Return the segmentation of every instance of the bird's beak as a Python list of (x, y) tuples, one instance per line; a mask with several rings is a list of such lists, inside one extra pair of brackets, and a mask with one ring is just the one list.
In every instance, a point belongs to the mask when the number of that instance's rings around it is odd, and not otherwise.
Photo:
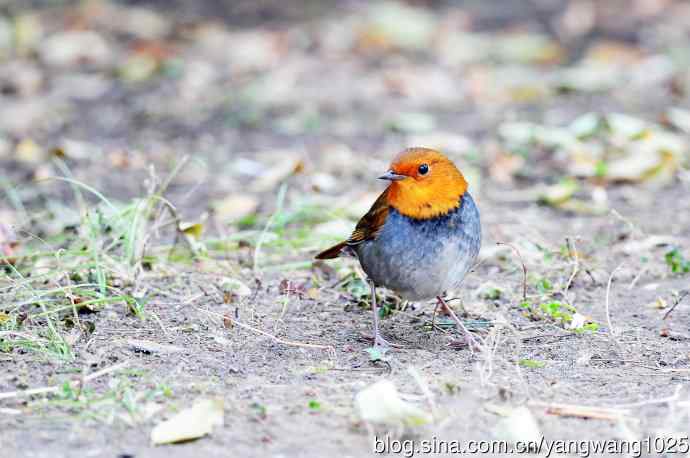
[(407, 178), (407, 176), (394, 173), (392, 170), (389, 170), (381, 176), (378, 177), (379, 179), (393, 181), (398, 181)]

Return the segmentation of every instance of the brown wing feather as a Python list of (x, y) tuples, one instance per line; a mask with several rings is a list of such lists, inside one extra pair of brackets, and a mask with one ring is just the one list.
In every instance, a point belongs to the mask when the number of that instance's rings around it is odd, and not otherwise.
[(336, 245), (318, 254), (315, 259), (330, 259), (338, 257), (347, 246), (353, 246), (368, 240), (375, 239), (382, 228), (388, 215), (389, 208), (387, 196), (388, 189), (379, 196), (370, 209), (359, 221), (352, 234), (347, 240)]

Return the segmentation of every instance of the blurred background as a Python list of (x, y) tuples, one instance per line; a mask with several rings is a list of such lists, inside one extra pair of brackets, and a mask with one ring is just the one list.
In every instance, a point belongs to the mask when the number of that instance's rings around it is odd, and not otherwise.
[[(0, 199), (1, 220), (16, 227), (30, 225), (42, 233), (59, 231), (79, 218), (68, 202), (69, 185), (39, 181), (60, 174), (91, 185), (112, 199), (124, 201), (146, 193), (151, 180), (177, 170), (165, 193), (187, 219), (210, 221), (206, 229), (222, 233), (254, 225), (276, 207), (276, 192), (283, 181), (293, 180), (286, 197), (288, 207), (350, 208), (345, 221), (363, 213), (382, 185), (373, 180), (397, 151), (410, 145), (440, 147), (461, 165), (479, 199), (513, 205), (540, 202), (571, 212), (598, 214), (607, 212), (610, 200), (636, 200), (634, 186), (686, 184), (688, 113), (690, 3), (672, 0), (376, 1), (242, 0), (166, 1), (5, 1), (0, 2), (0, 160), (3, 186), (13, 191)], [(323, 231), (335, 238), (348, 233), (351, 223), (324, 226)], [(22, 212), (29, 207), (47, 211), (39, 216)]]

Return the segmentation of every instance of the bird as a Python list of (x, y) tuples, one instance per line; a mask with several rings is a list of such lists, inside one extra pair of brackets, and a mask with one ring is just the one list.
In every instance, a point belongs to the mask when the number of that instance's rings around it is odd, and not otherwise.
[(397, 154), (386, 172), (378, 178), (390, 183), (360, 220), (349, 238), (316, 255), (316, 259), (323, 260), (352, 255), (358, 259), (370, 285), (373, 316), (374, 347), (392, 346), (380, 334), (376, 287), (383, 287), (396, 292), (403, 300), (414, 301), (436, 299), (437, 305), (454, 320), (458, 328), (464, 333), (466, 342), (470, 349), (477, 347), (477, 342), (443, 298), (446, 291), (457, 289), (475, 262), (481, 246), (481, 226), (479, 210), (468, 190), (468, 183), (461, 172), (450, 159), (437, 150), (420, 147), (409, 147)]

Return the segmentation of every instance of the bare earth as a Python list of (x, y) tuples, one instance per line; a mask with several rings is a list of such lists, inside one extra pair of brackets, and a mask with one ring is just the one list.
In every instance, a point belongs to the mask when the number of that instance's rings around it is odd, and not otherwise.
[[(234, 2), (180, 2), (124, 2), (112, 10), (54, 2), (51, 7), (11, 2), (0, 19), (35, 13), (42, 33), (24, 51), (0, 52), (0, 160), (4, 193), (0, 203), (0, 221), (17, 232), (16, 254), (48, 250), (47, 260), (85, 233), (70, 183), (36, 181), (49, 176), (71, 176), (120, 204), (148, 193), (153, 165), (160, 183), (181, 163), (165, 193), (184, 222), (203, 224), (200, 253), (171, 256), (175, 230), (146, 228), (149, 239), (135, 277), (113, 260), (110, 286), (120, 294), (143, 299), (143, 316), (132, 313), (125, 300), (114, 299), (77, 314), (82, 323), (75, 327), (69, 298), (61, 293), (41, 309), (37, 292), (81, 282), (67, 266), (45, 281), (30, 281), (45, 265), (39, 256), (22, 259), (0, 277), (0, 317), (21, 318), (19, 327), (0, 326), (0, 448), (2, 457), (370, 456), (373, 432), (406, 439), (487, 440), (515, 438), (521, 430), (505, 418), (526, 405), (546, 440), (687, 438), (690, 427), (690, 298), (681, 301), (689, 273), (673, 272), (665, 256), (675, 247), (684, 258), (690, 257), (690, 132), (668, 120), (669, 107), (689, 108), (690, 70), (680, 57), (689, 55), (690, 9), (682, 2), (670, 1), (606, 2), (586, 29), (568, 22), (566, 13), (589, 2), (416, 2), (411, 14), (402, 3), (383, 13), (367, 2)], [(372, 312), (354, 261), (312, 264), (313, 254), (347, 233), (384, 185), (375, 179), (398, 149), (414, 145), (443, 147), (467, 174), (482, 215), (484, 243), (480, 262), (451, 303), (484, 342), (480, 353), (458, 346), (458, 335), (443, 316), (432, 330), (433, 304), (400, 304), (385, 292), (389, 313), (382, 321), (383, 336), (399, 345), (374, 362), (368, 352)], [(538, 141), (514, 146), (505, 126), (518, 120), (562, 128), (587, 113), (621, 113), (648, 122), (682, 141), (668, 174), (666, 162), (628, 179), (613, 178), (613, 159), (604, 172), (585, 176), (573, 169), (576, 153)], [(353, 400), (362, 389), (387, 378), (410, 400), (434, 414), (432, 422), (414, 427), (363, 422)], [(171, 445), (151, 445), (151, 428), (203, 397), (224, 400), (224, 424), (199, 440)], [(589, 53), (590, 58), (626, 71), (601, 87), (562, 87), (560, 70), (577, 68)], [(50, 38), (66, 30), (94, 30), (98, 37), (73, 58), (51, 54)], [(579, 189), (562, 200), (586, 203), (578, 208), (545, 198), (539, 186), (559, 183), (571, 177)], [(596, 324), (577, 332), (539, 307), (556, 302), (574, 307), (566, 313)], [(72, 351), (63, 357), (18, 341), (51, 341), (46, 315)], [(396, 23), (429, 21), (433, 31), (404, 29), (418, 41), (409, 45), (383, 17), (390, 13)], [(154, 18), (124, 20), (135, 6), (142, 3)], [(619, 141), (614, 130), (596, 134), (609, 146)], [(59, 386), (56, 393), (28, 395), (22, 390)], [(248, 291), (227, 292), (226, 280), (239, 280)], [(480, 48), (503, 37), (508, 50)], [(102, 369), (105, 373), (78, 386), (80, 380)], [(179, 232), (176, 248), (188, 250)]]

